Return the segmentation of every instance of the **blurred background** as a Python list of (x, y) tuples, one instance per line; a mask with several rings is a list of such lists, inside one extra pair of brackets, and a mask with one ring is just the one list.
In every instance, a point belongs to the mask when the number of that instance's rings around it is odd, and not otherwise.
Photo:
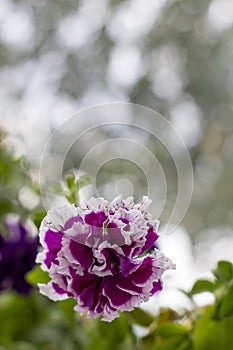
[[(233, 2), (229, 0), (129, 0), (125, 1), (111, 0), (49, 0), (34, 1), (24, 0), (0, 0), (0, 128), (7, 133), (6, 145), (15, 149), (16, 157), (23, 156), (38, 170), (44, 146), (52, 132), (74, 114), (83, 109), (98, 104), (113, 102), (130, 102), (148, 107), (160, 113), (175, 126), (183, 138), (190, 153), (194, 174), (194, 188), (190, 206), (180, 227), (172, 235), (160, 237), (161, 249), (177, 263), (177, 273), (168, 278), (168, 286), (187, 288), (197, 275), (206, 275), (218, 259), (228, 259), (233, 261), (233, 237), (232, 233), (233, 215), (233, 13)], [(177, 190), (177, 176), (174, 164), (159, 142), (131, 128), (122, 130), (97, 128), (92, 134), (80, 141), (80, 147), (69, 154), (67, 160), (67, 168), (78, 168), (83, 157), (90, 149), (90, 137), (94, 145), (108, 137), (120, 136), (125, 133), (136, 135), (141, 144), (153, 151), (163, 168), (172, 193)], [(113, 173), (119, 179), (132, 179), (135, 188), (142, 188), (136, 196), (140, 197), (146, 187), (145, 175), (134, 164), (117, 159), (102, 167), (99, 177), (100, 185), (110, 186)], [(28, 189), (25, 178), (12, 177), (7, 186), (12, 189), (12, 183), (18, 181), (19, 201), (26, 206), (24, 198), (30, 196), (29, 210), (38, 207), (38, 198)], [(162, 303), (177, 304), (178, 296), (172, 300), (164, 294)], [(1, 193), (1, 204), (10, 195), (8, 190)], [(59, 151), (59, 144), (55, 149), (51, 149), (52, 159)], [(165, 213), (161, 220), (162, 226), (169, 215)]]

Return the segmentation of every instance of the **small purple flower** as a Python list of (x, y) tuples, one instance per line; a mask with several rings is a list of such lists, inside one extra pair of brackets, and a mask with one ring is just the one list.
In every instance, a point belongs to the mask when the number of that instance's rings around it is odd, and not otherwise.
[(151, 296), (162, 289), (161, 276), (166, 269), (175, 268), (174, 264), (159, 251), (153, 247), (157, 237), (158, 222), (146, 211), (151, 201), (145, 196), (141, 203), (135, 205), (132, 197), (124, 200), (119, 196), (110, 203), (101, 198), (92, 198), (81, 207), (70, 205), (50, 210), (42, 222), (40, 230), (40, 239), (43, 249), (38, 255), (37, 262), (42, 264), (42, 269), (49, 272), (51, 280), (48, 284), (39, 284), (40, 292), (53, 300), (60, 300), (72, 297), (78, 302), (74, 309), (81, 313), (87, 312), (89, 317), (97, 317), (101, 315), (103, 320), (110, 321), (119, 316), (117, 311), (130, 311), (137, 307)]
[(6, 219), (5, 224), (7, 231), (7, 239), (4, 235), (4, 238), (0, 233), (0, 290), (13, 289), (20, 293), (24, 294), (28, 294), (31, 289), (31, 285), (26, 282), (25, 278), (25, 274), (33, 268), (35, 264), (35, 262), (39, 240), (38, 237), (32, 237), (29, 232), (25, 225), (18, 219), (9, 216)]

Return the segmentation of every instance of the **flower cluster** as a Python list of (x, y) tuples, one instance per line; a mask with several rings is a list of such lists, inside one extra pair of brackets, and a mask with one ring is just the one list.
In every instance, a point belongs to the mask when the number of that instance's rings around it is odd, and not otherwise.
[(19, 220), (14, 218), (8, 217), (5, 222), (7, 237), (0, 234), (0, 290), (13, 289), (20, 293), (24, 294), (28, 294), (31, 289), (31, 285), (29, 285), (25, 279), (25, 274), (29, 271), (34, 267), (38, 248), (39, 241), (38, 237), (32, 237), (29, 232), (26, 226)]
[(145, 196), (140, 204), (135, 204), (132, 197), (125, 199), (118, 197), (110, 203), (101, 198), (92, 198), (81, 207), (70, 205), (63, 206), (59, 208), (50, 210), (42, 222), (40, 230), (40, 239), (43, 249), (38, 255), (37, 262), (42, 263), (42, 269), (49, 272), (51, 280), (48, 284), (39, 284), (40, 292), (53, 300), (60, 300), (72, 297), (78, 302), (74, 309), (81, 313), (87, 312), (89, 317), (97, 317), (101, 315), (103, 320), (110, 321), (119, 316), (117, 311), (131, 311), (158, 291), (162, 289), (161, 276), (166, 269), (174, 268), (174, 264), (153, 246), (157, 238), (158, 220), (153, 220), (147, 209), (151, 201)]

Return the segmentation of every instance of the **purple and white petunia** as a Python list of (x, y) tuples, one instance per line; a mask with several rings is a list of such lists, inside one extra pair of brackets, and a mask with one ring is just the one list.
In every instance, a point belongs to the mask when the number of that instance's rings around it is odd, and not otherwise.
[(151, 202), (147, 197), (143, 197), (142, 203), (135, 204), (132, 197), (124, 199), (120, 196), (109, 203), (102, 198), (91, 198), (83, 206), (66, 205), (59, 208), (50, 210), (42, 222), (40, 230), (40, 241), (43, 248), (37, 257), (37, 262), (42, 264), (42, 269), (48, 271), (51, 281), (46, 284), (39, 284), (40, 292), (53, 300), (60, 300), (72, 297), (78, 302), (74, 309), (82, 314), (86, 312), (89, 317), (97, 317), (101, 315), (104, 321), (111, 321), (119, 316), (118, 311), (130, 311), (137, 307), (151, 296), (162, 289), (161, 276), (165, 270), (175, 267), (173, 263), (158, 250), (154, 246), (157, 239), (158, 221), (153, 219), (147, 210)]

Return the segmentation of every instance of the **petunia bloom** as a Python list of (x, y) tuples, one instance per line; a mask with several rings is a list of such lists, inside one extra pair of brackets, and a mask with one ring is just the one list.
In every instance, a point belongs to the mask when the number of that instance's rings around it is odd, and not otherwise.
[(147, 301), (151, 296), (162, 289), (161, 276), (165, 270), (175, 267), (173, 263), (158, 250), (154, 246), (157, 239), (158, 221), (153, 219), (147, 210), (151, 201), (145, 196), (140, 204), (135, 204), (132, 197), (124, 199), (120, 196), (109, 203), (102, 198), (91, 198), (83, 206), (66, 205), (59, 208), (50, 210), (42, 222), (39, 235), (43, 250), (38, 254), (37, 262), (42, 264), (42, 269), (48, 272), (51, 279), (48, 284), (39, 284), (40, 292), (53, 300), (60, 300), (72, 297), (78, 302), (74, 309), (82, 314), (86, 312), (89, 317), (97, 317), (101, 315), (104, 321), (111, 321), (119, 316), (118, 311), (130, 311), (139, 306), (143, 301)]
[(5, 221), (7, 237), (0, 234), (0, 290), (13, 289), (22, 294), (28, 294), (32, 287), (25, 279), (25, 274), (31, 270), (34, 266), (38, 248), (39, 241), (38, 237), (33, 237), (24, 223), (23, 223), (18, 219), (8, 216)]

